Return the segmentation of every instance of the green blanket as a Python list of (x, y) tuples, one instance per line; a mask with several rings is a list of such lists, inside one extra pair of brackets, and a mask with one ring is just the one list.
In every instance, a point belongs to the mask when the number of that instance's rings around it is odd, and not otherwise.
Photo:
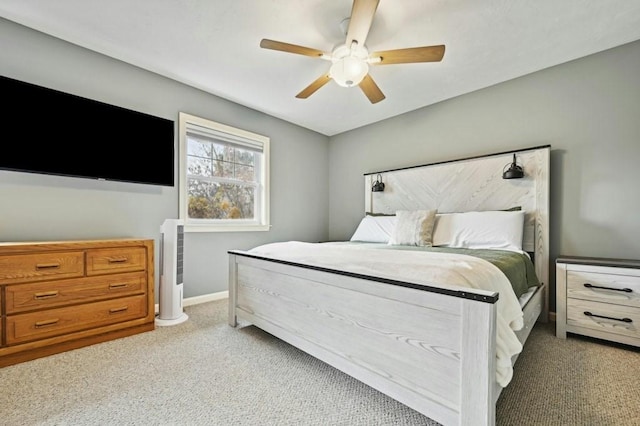
[(533, 263), (527, 255), (520, 253), (501, 250), (479, 249), (468, 249), (437, 247), (432, 247), (428, 248), (422, 248), (431, 251), (457, 253), (464, 254), (481, 258), (493, 264), (502, 271), (511, 283), (515, 293), (518, 298), (523, 294), (527, 292), (530, 287), (538, 287), (540, 283), (536, 275)]
[(535, 273), (535, 269), (533, 263), (529, 257), (525, 254), (503, 250), (454, 248), (442, 247), (393, 246), (385, 244), (349, 242), (345, 244), (363, 244), (371, 248), (402, 250), (414, 250), (432, 252), (436, 252), (453, 253), (478, 257), (491, 263), (503, 272), (510, 282), (517, 297), (527, 292), (530, 287), (538, 287), (540, 283)]

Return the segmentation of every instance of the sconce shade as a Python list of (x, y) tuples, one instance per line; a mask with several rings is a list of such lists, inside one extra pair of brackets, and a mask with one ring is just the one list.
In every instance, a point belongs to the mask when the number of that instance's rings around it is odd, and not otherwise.
[(516, 163), (516, 156), (517, 155), (513, 154), (513, 161), (510, 165), (508, 164), (504, 167), (511, 166), (505, 171), (503, 170), (503, 179), (518, 179), (524, 177), (524, 171), (522, 167)]
[(381, 176), (382, 175), (378, 174), (375, 182), (373, 183), (372, 188), (372, 192), (383, 192), (385, 188), (385, 184), (382, 181)]

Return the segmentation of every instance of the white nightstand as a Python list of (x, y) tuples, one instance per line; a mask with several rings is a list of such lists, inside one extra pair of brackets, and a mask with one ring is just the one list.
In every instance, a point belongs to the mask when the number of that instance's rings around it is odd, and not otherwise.
[(566, 333), (574, 333), (640, 347), (640, 261), (581, 257), (559, 257), (556, 261), (556, 334), (558, 338), (566, 338)]

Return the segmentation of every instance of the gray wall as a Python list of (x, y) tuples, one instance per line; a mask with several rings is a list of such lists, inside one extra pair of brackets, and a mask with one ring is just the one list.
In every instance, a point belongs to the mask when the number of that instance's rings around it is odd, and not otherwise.
[[(551, 262), (561, 255), (575, 255), (640, 259), (640, 188), (640, 41), (564, 64), (333, 137), (330, 142), (330, 239), (350, 238), (364, 212), (363, 173), (547, 144), (551, 144)], [(551, 309), (555, 310), (555, 282), (552, 278)]]
[[(29, 29), (0, 18), (0, 74), (32, 83), (174, 120), (177, 128), (178, 112), (182, 111), (271, 137), (271, 232), (213, 233), (189, 234), (185, 236), (185, 296), (189, 297), (227, 290), (228, 249), (247, 249), (266, 242), (294, 239), (313, 241), (325, 240), (328, 235), (328, 156), (329, 138), (283, 121), (121, 62)], [(85, 239), (121, 237), (150, 238), (156, 240), (156, 261), (158, 257), (159, 228), (165, 218), (178, 218), (177, 175), (175, 187), (164, 187), (0, 171), (0, 241), (16, 241)], [(1, 144), (20, 143), (15, 141), (0, 140)], [(104, 147), (94, 147), (97, 155)]]
[[(640, 208), (640, 197), (636, 182), (640, 182), (640, 90), (640, 42), (636, 42), (329, 138), (126, 64), (0, 19), (0, 74), (98, 100), (175, 120), (180, 110), (271, 137), (271, 232), (187, 234), (185, 250), (185, 295), (189, 297), (227, 290), (227, 249), (246, 249), (265, 242), (295, 239), (311, 241), (349, 238), (363, 214), (363, 173), (392, 168), (546, 144), (552, 145), (551, 261), (560, 254), (640, 258), (640, 223), (635, 212)], [(158, 240), (161, 221), (178, 216), (178, 187), (172, 188), (16, 173), (0, 171), (0, 241), (16, 241), (133, 236)]]

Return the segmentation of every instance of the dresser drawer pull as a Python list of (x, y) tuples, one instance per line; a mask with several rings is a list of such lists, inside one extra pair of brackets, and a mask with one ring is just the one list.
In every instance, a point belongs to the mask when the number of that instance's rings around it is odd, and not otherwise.
[(128, 310), (128, 306), (123, 306), (125, 307), (113, 308), (108, 311), (110, 312), (108, 313), (113, 314), (127, 311)]
[(40, 264), (36, 264), (36, 268), (37, 270), (44, 269), (56, 269), (60, 267), (60, 264), (58, 263), (42, 263)]
[(631, 323), (633, 319), (629, 318), (617, 318), (605, 316), (597, 315), (592, 313), (588, 311), (584, 311), (584, 315), (591, 317), (595, 317), (612, 320), (619, 321), (627, 323)]
[(35, 323), (35, 328), (42, 328), (47, 326), (51, 326), (57, 324), (59, 321), (59, 319), (51, 319), (49, 320), (39, 321)]
[(126, 283), (113, 283), (109, 285), (110, 290), (111, 289), (124, 288), (128, 286), (128, 284)]
[(39, 300), (47, 299), (57, 297), (58, 295), (58, 291), (46, 291), (48, 292), (43, 292), (35, 293), (34, 295), (34, 299)]
[(110, 258), (108, 259), (108, 263), (125, 263), (129, 260), (128, 259), (127, 257), (120, 257), (116, 258)]
[(585, 283), (584, 286), (584, 287), (589, 288), (593, 288), (609, 290), (625, 292), (629, 292), (627, 293), (633, 292), (633, 290), (629, 288), (625, 288), (619, 289), (620, 288), (615, 288), (600, 286), (596, 286), (589, 283)]

